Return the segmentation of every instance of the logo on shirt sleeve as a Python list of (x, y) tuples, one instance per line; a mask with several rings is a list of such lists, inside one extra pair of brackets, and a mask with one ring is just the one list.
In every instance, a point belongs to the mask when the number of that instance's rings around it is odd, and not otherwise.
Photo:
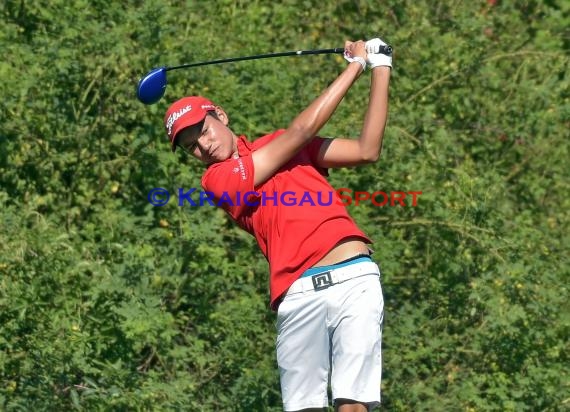
[(238, 166), (233, 168), (232, 171), (234, 173), (240, 173), (242, 181), (243, 180), (247, 180), (247, 176), (244, 164), (243, 165), (243, 160), (240, 158), (237, 159), (238, 165)]

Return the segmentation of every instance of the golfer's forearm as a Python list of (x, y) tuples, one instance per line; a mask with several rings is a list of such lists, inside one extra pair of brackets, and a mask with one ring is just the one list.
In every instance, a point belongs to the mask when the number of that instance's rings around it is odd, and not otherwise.
[(362, 157), (371, 161), (376, 161), (379, 157), (382, 147), (383, 137), (388, 115), (388, 104), (390, 71), (390, 67), (378, 67), (372, 70), (370, 95), (369, 99), (369, 103), (359, 141)]
[(303, 140), (310, 140), (324, 125), (330, 118), (354, 82), (362, 72), (362, 66), (356, 62), (349, 65), (323, 93), (292, 121), (290, 128), (297, 131)]

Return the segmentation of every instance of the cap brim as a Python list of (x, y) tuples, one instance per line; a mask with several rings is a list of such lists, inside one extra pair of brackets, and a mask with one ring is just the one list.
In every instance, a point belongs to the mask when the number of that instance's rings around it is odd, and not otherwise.
[(203, 123), (210, 110), (209, 110), (207, 111), (206, 111), (203, 117), (198, 121), (194, 122), (190, 124), (183, 124), (180, 128), (180, 129), (176, 131), (173, 138), (171, 142), (171, 148), (172, 152), (176, 152), (177, 142), (177, 137), (181, 131), (182, 132), (185, 128), (193, 127), (202, 123)]

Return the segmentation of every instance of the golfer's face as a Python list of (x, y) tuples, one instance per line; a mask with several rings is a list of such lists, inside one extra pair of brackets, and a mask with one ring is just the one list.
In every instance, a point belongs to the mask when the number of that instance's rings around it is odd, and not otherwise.
[(207, 115), (200, 129), (199, 125), (182, 130), (178, 142), (181, 147), (199, 160), (208, 165), (226, 160), (231, 157), (234, 151), (233, 142), (233, 132), (226, 126), (225, 117), (218, 119)]

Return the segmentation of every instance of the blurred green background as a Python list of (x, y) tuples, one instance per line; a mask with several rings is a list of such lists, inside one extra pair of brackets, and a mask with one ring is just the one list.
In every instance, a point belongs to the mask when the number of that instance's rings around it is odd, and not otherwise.
[[(232, 129), (253, 139), (287, 124), (336, 77), (346, 64), (340, 55), (293, 57), (235, 63), (169, 72), (166, 95), (157, 105), (145, 106), (135, 99), (136, 82), (153, 67), (261, 53), (344, 46), (344, 41), (382, 36), (395, 50), (390, 96), (390, 113), (382, 157), (376, 165), (331, 171), (332, 186), (371, 191), (422, 191), (417, 207), (348, 206), (357, 223), (374, 239), (375, 257), (382, 267), (385, 298), (383, 411), (561, 411), (570, 409), (568, 288), (570, 247), (569, 82), (570, 3), (563, 1), (365, 1), (227, 1), (5, 0), (0, 7), (0, 95), (0, 411), (280, 411), (281, 402), (274, 348), (274, 314), (268, 308), (268, 267), (255, 242), (213, 207), (150, 206), (146, 196), (151, 188), (199, 188), (202, 165), (180, 153), (171, 154), (161, 121), (170, 102), (188, 94), (205, 94), (230, 113)], [(362, 75), (321, 135), (358, 137), (368, 97), (369, 73)]]

